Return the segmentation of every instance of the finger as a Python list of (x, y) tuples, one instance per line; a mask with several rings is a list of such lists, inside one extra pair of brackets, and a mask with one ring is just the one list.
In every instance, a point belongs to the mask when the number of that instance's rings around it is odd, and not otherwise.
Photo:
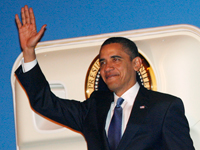
[(29, 24), (30, 23), (30, 19), (28, 7), (26, 4), (24, 10), (25, 8), (25, 15), (26, 23)]
[(38, 33), (39, 36), (41, 37), (43, 34), (47, 25), (45, 25), (47, 24), (43, 25)]
[(22, 24), (21, 23), (18, 15), (16, 13), (15, 18), (18, 29), (21, 28)]
[(21, 14), (22, 20), (23, 25), (26, 24), (25, 15), (24, 8), (22, 6), (21, 10)]
[(30, 15), (30, 23), (36, 26), (35, 22), (35, 18), (34, 13), (32, 8), (29, 9)]
[(45, 29), (47, 25), (43, 25), (40, 30), (37, 34), (36, 36), (38, 41), (39, 41), (39, 40), (42, 36), (44, 33)]

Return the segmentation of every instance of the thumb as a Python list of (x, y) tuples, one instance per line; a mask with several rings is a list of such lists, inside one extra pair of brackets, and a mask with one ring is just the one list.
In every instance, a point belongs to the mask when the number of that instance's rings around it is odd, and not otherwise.
[(44, 33), (45, 29), (47, 25), (46, 24), (42, 26), (40, 30), (37, 34), (36, 37), (38, 41), (39, 41)]

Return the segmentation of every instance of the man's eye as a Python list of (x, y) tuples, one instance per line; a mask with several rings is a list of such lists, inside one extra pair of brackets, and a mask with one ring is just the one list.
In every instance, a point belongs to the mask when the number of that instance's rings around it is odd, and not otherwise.
[(100, 67), (101, 66), (105, 64), (105, 61), (101, 61), (100, 63)]
[(119, 58), (114, 58), (113, 61), (119, 61)]

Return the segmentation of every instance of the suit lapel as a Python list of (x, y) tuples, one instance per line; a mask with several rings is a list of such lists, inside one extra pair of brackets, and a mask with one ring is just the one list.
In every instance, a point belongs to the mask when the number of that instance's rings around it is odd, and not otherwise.
[(109, 146), (107, 136), (105, 130), (105, 126), (106, 122), (107, 114), (110, 108), (111, 103), (114, 101), (114, 97), (112, 92), (107, 92), (109, 93), (104, 94), (98, 97), (97, 106), (97, 120), (99, 129), (99, 133), (101, 137), (101, 138), (103, 141), (104, 147), (105, 145), (105, 150), (109, 150)]
[(129, 120), (125, 131), (119, 144), (118, 149), (125, 149), (133, 138), (139, 129), (145, 118), (147, 114), (148, 108), (149, 99), (147, 97), (147, 90), (145, 89), (141, 86), (137, 96), (136, 97)]

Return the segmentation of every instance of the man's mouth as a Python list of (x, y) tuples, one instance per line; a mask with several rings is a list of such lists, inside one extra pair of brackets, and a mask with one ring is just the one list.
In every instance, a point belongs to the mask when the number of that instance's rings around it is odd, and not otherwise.
[(109, 79), (113, 77), (118, 76), (117, 74), (108, 74), (110, 75), (106, 75), (106, 79)]

